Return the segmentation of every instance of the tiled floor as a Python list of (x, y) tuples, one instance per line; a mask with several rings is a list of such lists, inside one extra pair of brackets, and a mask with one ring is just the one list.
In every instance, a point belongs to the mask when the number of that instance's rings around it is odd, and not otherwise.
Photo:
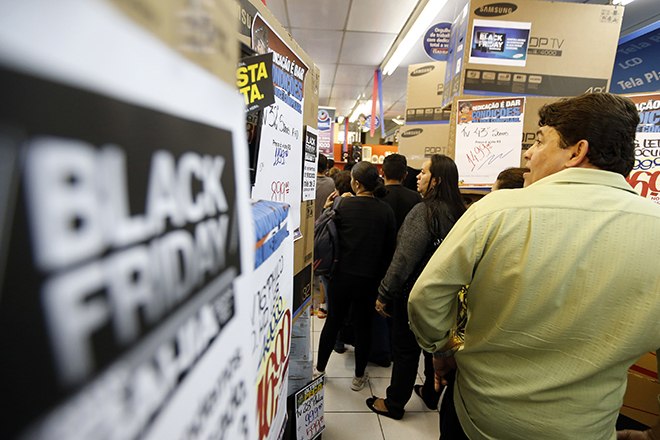
[[(325, 422), (326, 428), (322, 435), (323, 440), (437, 440), (439, 436), (439, 420), (437, 411), (427, 410), (420, 398), (413, 394), (406, 407), (406, 412), (402, 420), (395, 420), (375, 414), (366, 405), (365, 400), (373, 395), (383, 398), (390, 379), (391, 368), (382, 368), (370, 363), (367, 368), (370, 377), (368, 386), (359, 392), (351, 391), (350, 386), (354, 371), (354, 354), (352, 346), (347, 346), (348, 351), (342, 354), (333, 352), (326, 368), (326, 386), (324, 392)], [(311, 323), (312, 337), (312, 347), (316, 361), (320, 333), (325, 321), (314, 316)], [(421, 366), (417, 383), (422, 383)]]

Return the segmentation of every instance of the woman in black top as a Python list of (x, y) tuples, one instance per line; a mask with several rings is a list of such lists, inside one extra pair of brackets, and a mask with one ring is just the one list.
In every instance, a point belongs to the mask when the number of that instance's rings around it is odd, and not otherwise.
[(367, 399), (367, 406), (374, 412), (395, 419), (401, 419), (405, 411), (404, 408), (414, 390), (431, 410), (437, 408), (439, 394), (435, 391), (432, 355), (424, 351), (425, 374), (426, 378), (424, 386), (415, 384), (421, 350), (408, 324), (407, 297), (412, 286), (435, 250), (457, 220), (466, 211), (458, 185), (458, 170), (453, 160), (447, 156), (436, 154), (425, 162), (418, 176), (418, 191), (423, 197), (422, 203), (417, 204), (405, 218), (398, 235), (396, 251), (386, 274), (379, 287), (379, 294), (376, 303), (376, 310), (383, 315), (387, 315), (385, 308), (392, 314), (392, 343), (394, 359), (394, 365), (386, 399), (374, 397)]
[(368, 162), (360, 162), (351, 169), (351, 183), (355, 196), (343, 199), (336, 209), (339, 215), (336, 223), (339, 237), (340, 253), (337, 270), (330, 281), (329, 289), (332, 294), (332, 301), (329, 305), (328, 316), (321, 334), (318, 353), (317, 374), (323, 373), (329, 359), (339, 330), (352, 304), (355, 332), (355, 375), (351, 388), (356, 391), (363, 389), (368, 379), (365, 369), (367, 365), (371, 342), (371, 325), (374, 309), (373, 305), (378, 293), (378, 286), (389, 264), (394, 251), (396, 239), (396, 223), (390, 206), (374, 197), (386, 191), (379, 179), (377, 167)]

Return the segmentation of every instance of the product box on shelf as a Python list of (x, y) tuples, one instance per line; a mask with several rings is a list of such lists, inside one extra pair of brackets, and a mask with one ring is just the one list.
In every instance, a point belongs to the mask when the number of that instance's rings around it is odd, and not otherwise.
[(452, 97), (463, 94), (482, 95), (573, 96), (588, 92), (608, 92), (624, 10), (622, 6), (584, 4), (526, 0), (497, 3), (492, 0), (472, 0), (454, 22), (450, 36), (450, 51), (444, 88), (443, 105), (450, 105)]
[(450, 111), (442, 108), (442, 100), (446, 62), (437, 61), (425, 63), (410, 65), (408, 69), (406, 104), (406, 116), (405, 125), (400, 128), (399, 153), (406, 156), (410, 167), (419, 169), (428, 156), (435, 153), (448, 154), (448, 142)]

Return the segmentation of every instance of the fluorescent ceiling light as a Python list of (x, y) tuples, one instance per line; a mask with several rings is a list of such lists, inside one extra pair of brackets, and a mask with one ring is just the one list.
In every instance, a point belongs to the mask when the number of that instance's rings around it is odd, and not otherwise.
[[(428, 28), (445, 5), (448, 0), (429, 0), (417, 17), (411, 27), (406, 32), (404, 27), (405, 36), (400, 40), (401, 35), (395, 40), (394, 45), (399, 41), (398, 45), (395, 50), (385, 62), (382, 70), (384, 75), (389, 75), (394, 72), (404, 58), (409, 52), (415, 44)], [(414, 10), (411, 17), (415, 12)]]

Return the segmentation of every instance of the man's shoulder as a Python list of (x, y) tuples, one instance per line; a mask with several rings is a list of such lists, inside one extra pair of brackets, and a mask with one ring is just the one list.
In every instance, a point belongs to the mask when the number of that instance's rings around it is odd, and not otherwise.
[[(391, 195), (391, 197), (396, 197), (408, 199), (413, 200), (421, 200), (421, 195), (417, 192), (405, 187), (402, 185), (388, 185), (384, 187), (388, 190), (388, 195)], [(388, 197), (389, 196), (385, 196), (384, 199)]]

